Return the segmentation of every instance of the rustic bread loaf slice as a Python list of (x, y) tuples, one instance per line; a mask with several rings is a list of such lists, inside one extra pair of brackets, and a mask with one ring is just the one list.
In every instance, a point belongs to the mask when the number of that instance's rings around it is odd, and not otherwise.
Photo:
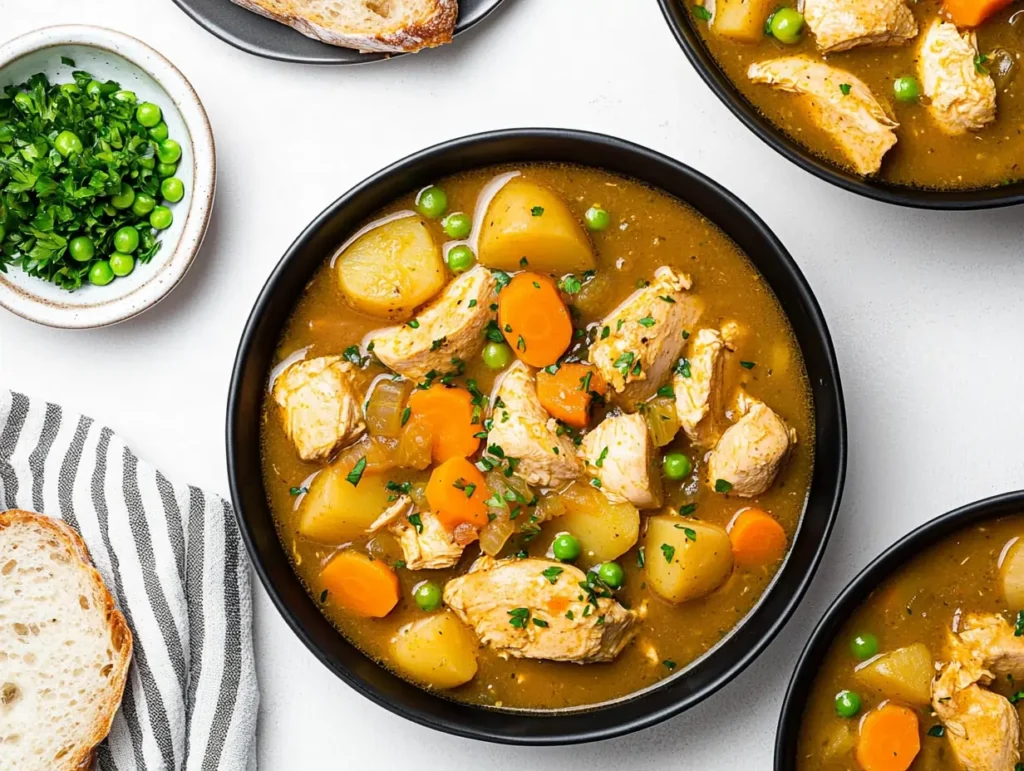
[(458, 10), (457, 0), (232, 0), (239, 6), (292, 27), (300, 33), (328, 44), (355, 49), (365, 52), (413, 52), (451, 42)]
[(132, 650), (132, 634), (90, 559), (81, 537), (63, 522), (29, 512), (14, 510), (0, 513), (0, 771), (83, 771), (91, 767), (95, 746), (107, 736), (122, 697)]

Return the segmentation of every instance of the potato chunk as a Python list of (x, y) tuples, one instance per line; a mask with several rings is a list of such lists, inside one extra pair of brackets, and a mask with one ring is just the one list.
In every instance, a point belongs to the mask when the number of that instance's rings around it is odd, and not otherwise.
[(700, 598), (717, 589), (731, 573), (733, 566), (732, 548), (727, 532), (721, 527), (696, 520), (670, 515), (658, 515), (648, 519), (647, 532), (645, 540), (645, 567), (648, 584), (654, 592), (669, 602), (680, 603)]
[(1000, 577), (1002, 591), (1008, 607), (1013, 608), (1024, 608), (1024, 547), (1024, 541), (1016, 537), (1011, 544), (1007, 547), (1000, 563)]
[(541, 273), (561, 274), (595, 269), (595, 257), (588, 237), (566, 203), (554, 192), (536, 183), (515, 177), (497, 193), (488, 207), (478, 242), (478, 261), (489, 268), (512, 271), (522, 269), (521, 260), (525, 257), (531, 270)]
[(552, 536), (561, 532), (569, 532), (580, 541), (582, 552), (580, 565), (584, 567), (616, 559), (635, 545), (639, 537), (640, 518), (638, 510), (630, 503), (611, 503), (605, 495), (595, 488), (581, 482), (576, 482), (560, 494), (551, 496), (549, 506), (564, 506), (565, 513), (553, 520), (549, 530)]
[(345, 478), (351, 469), (351, 463), (341, 462), (330, 466), (315, 477), (308, 492), (301, 501), (298, 531), (301, 535), (316, 541), (328, 544), (342, 544), (359, 538), (388, 505), (389, 492), (386, 488), (386, 479), (381, 475), (364, 474), (356, 487)]
[(401, 627), (392, 642), (392, 660), (401, 674), (416, 682), (435, 689), (448, 689), (457, 687), (470, 681), (477, 673), (477, 657), (478, 643), (471, 631), (450, 611), (446, 610)]
[(762, 40), (767, 18), (778, 4), (775, 0), (717, 0), (715, 7), (715, 15), (711, 29), (718, 34), (744, 43), (756, 43)]
[(441, 290), (445, 283), (446, 275), (440, 247), (435, 241), (425, 221), (417, 216), (408, 216), (385, 223), (361, 236), (339, 256), (335, 265), (340, 288), (349, 302), (355, 309), (374, 317), (401, 320), (410, 319), (415, 309)]
[(885, 696), (916, 706), (923, 706), (929, 704), (931, 699), (931, 682), (935, 673), (932, 657), (927, 647), (922, 643), (916, 643), (881, 655), (859, 666), (856, 671), (856, 677), (864, 686), (875, 689)]

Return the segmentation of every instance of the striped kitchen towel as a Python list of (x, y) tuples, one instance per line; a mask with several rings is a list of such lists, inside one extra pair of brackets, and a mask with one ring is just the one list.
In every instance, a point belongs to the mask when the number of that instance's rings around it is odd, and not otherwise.
[(98, 569), (134, 633), (134, 655), (123, 700), (107, 741), (98, 750), (96, 767), (102, 771), (245, 771), (255, 768), (255, 734), (258, 700), (252, 644), (252, 614), (248, 564), (230, 505), (221, 498), (192, 487), (173, 484), (158, 471), (138, 459), (110, 429), (54, 405), (0, 389), (0, 509), (27, 509), (62, 519), (81, 534)]

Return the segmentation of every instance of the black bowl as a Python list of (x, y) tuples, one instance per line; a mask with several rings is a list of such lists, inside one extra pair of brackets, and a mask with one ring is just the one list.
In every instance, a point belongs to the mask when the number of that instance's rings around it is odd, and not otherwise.
[(800, 728), (806, 704), (818, 673), (836, 636), (857, 609), (877, 587), (919, 554), (953, 534), (973, 524), (1024, 511), (1024, 490), (980, 500), (942, 515), (920, 526), (891, 546), (856, 576), (831, 605), (813, 632), (799, 659), (784, 700), (776, 737), (774, 768), (778, 771), (795, 771)]
[(816, 155), (773, 124), (745, 97), (722, 70), (696, 30), (682, 0), (659, 0), (664, 15), (678, 42), (699, 75), (724, 104), (759, 138), (796, 165), (824, 180), (844, 189), (879, 201), (916, 208), (946, 210), (962, 210), (994, 208), (1024, 203), (1024, 182), (995, 187), (947, 191), (898, 185), (856, 175)]
[[(292, 629), (322, 662), (349, 685), (378, 704), (413, 721), (460, 736), (516, 744), (563, 744), (608, 738), (650, 726), (698, 703), (745, 668), (778, 632), (798, 604), (820, 560), (838, 508), (845, 474), (846, 440), (844, 405), (834, 352), (822, 313), (795, 262), (765, 224), (738, 199), (696, 171), (650, 150), (610, 137), (566, 130), (524, 129), (482, 134), (450, 141), (408, 157), (359, 184), (323, 211), (289, 248), (263, 289), (243, 333), (233, 373), (227, 416), (227, 447), (231, 490), (245, 544), (266, 590)], [(815, 468), (806, 511), (788, 559), (763, 597), (738, 629), (701, 660), (655, 686), (628, 697), (586, 709), (534, 712), (486, 709), (446, 700), (412, 685), (373, 662), (345, 640), (317, 608), (292, 570), (274, 527), (260, 473), (260, 408), (279, 335), (309, 279), (331, 253), (371, 214), (402, 195), (451, 174), (476, 167), (533, 161), (549, 161), (595, 166), (645, 182), (688, 202), (720, 227), (749, 255), (785, 308), (802, 349), (813, 394), (816, 423)]]

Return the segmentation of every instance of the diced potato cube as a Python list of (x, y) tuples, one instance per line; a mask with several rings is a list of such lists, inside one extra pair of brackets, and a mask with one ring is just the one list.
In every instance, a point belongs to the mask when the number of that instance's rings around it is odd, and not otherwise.
[(931, 702), (931, 682), (935, 673), (932, 656), (928, 648), (922, 643), (915, 643), (881, 655), (862, 664), (856, 670), (856, 677), (862, 685), (876, 690), (885, 696), (915, 706), (925, 706)]
[(718, 34), (744, 43), (757, 43), (763, 39), (766, 20), (777, 5), (776, 0), (716, 0), (712, 30)]
[(563, 274), (595, 269), (595, 258), (589, 238), (565, 202), (555, 193), (542, 185), (515, 177), (497, 193), (489, 205), (478, 241), (478, 261), (489, 268), (514, 271), (523, 269), (522, 259), (526, 258), (530, 270), (542, 273)]
[(733, 566), (733, 555), (728, 533), (721, 527), (696, 520), (672, 515), (659, 515), (648, 518), (645, 546), (645, 568), (648, 584), (655, 593), (671, 603), (682, 603), (705, 596), (719, 587), (731, 573)]
[(639, 537), (640, 518), (638, 510), (630, 503), (612, 503), (597, 489), (578, 481), (560, 494), (551, 497), (558, 499), (550, 506), (556, 511), (559, 503), (564, 507), (564, 513), (552, 520), (546, 529), (553, 539), (558, 532), (569, 532), (580, 541), (582, 553), (579, 565), (584, 568), (600, 563), (616, 559), (635, 545)]
[(467, 683), (475, 676), (478, 667), (477, 658), (478, 642), (470, 630), (449, 611), (445, 610), (429, 617), (408, 624), (399, 629), (392, 643), (392, 661), (401, 674), (416, 682), (435, 689), (451, 689)]
[(300, 504), (300, 513), (298, 529), (301, 535), (319, 542), (337, 545), (349, 542), (361, 536), (388, 505), (389, 492), (386, 488), (386, 477), (364, 473), (358, 484), (354, 486), (346, 478), (351, 469), (351, 465), (335, 463), (317, 475)]

